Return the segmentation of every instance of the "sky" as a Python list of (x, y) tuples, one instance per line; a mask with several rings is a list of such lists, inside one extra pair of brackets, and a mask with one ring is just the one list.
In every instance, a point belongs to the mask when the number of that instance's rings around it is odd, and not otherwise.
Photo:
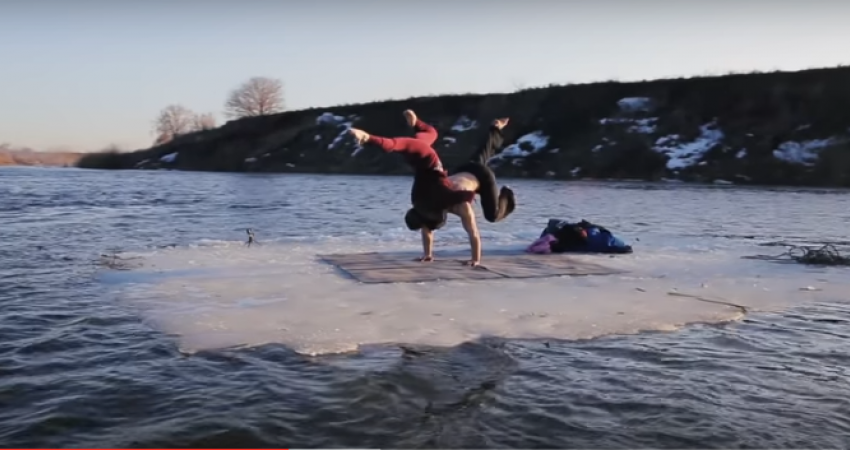
[(794, 70), (850, 63), (850, 2), (838, 0), (583, 0), (428, 0), (1, 0), (0, 15), (0, 142), (43, 150), (96, 151), (113, 144), (128, 150), (149, 147), (155, 138), (152, 123), (161, 108), (178, 103), (200, 113), (214, 113), (221, 125), (224, 100), (229, 92), (254, 75), (278, 78), (284, 83), (287, 110), (445, 93), (508, 92), (522, 87), (607, 80), (633, 80), (765, 70)]

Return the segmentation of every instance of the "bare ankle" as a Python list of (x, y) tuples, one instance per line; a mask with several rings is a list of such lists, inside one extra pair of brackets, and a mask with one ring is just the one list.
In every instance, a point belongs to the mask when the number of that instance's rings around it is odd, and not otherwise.
[(408, 109), (403, 112), (403, 115), (406, 121), (410, 127), (414, 127), (417, 121), (417, 117), (415, 112), (412, 110)]

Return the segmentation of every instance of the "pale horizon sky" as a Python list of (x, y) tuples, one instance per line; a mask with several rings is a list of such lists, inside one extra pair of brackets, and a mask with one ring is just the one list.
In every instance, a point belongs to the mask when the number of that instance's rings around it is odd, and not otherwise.
[(668, 77), (824, 67), (850, 63), (850, 1), (718, 0), (528, 0), (524, 1), (436, 0), (425, 2), (374, 0), (144, 0), (1, 0), (0, 11), (0, 142), (43, 150), (94, 151), (115, 143), (125, 149), (148, 148), (153, 141), (152, 122), (162, 108), (176, 102), (198, 112), (212, 112), (223, 125), (222, 109), (227, 93), (252, 76), (279, 77), (285, 84), (287, 110), (445, 93), (504, 92), (523, 87), (617, 79), (625, 81)]

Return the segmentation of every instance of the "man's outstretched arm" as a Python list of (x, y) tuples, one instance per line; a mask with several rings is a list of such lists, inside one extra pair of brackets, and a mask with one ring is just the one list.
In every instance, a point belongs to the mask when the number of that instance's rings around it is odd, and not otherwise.
[(463, 204), (459, 209), (459, 215), (461, 219), (463, 227), (468, 236), (471, 250), (471, 259), (465, 264), (473, 266), (479, 266), (481, 259), (481, 245), (479, 233), (475, 217), (475, 213), (471, 202)]

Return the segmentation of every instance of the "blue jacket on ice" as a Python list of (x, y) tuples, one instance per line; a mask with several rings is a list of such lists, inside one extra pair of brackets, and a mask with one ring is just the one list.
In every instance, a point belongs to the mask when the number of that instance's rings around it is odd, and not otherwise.
[(575, 252), (592, 253), (627, 254), (633, 252), (632, 247), (603, 227), (584, 220), (577, 223), (572, 223), (557, 219), (550, 219), (546, 228), (540, 235), (551, 234), (558, 240), (550, 245), (553, 253)]

